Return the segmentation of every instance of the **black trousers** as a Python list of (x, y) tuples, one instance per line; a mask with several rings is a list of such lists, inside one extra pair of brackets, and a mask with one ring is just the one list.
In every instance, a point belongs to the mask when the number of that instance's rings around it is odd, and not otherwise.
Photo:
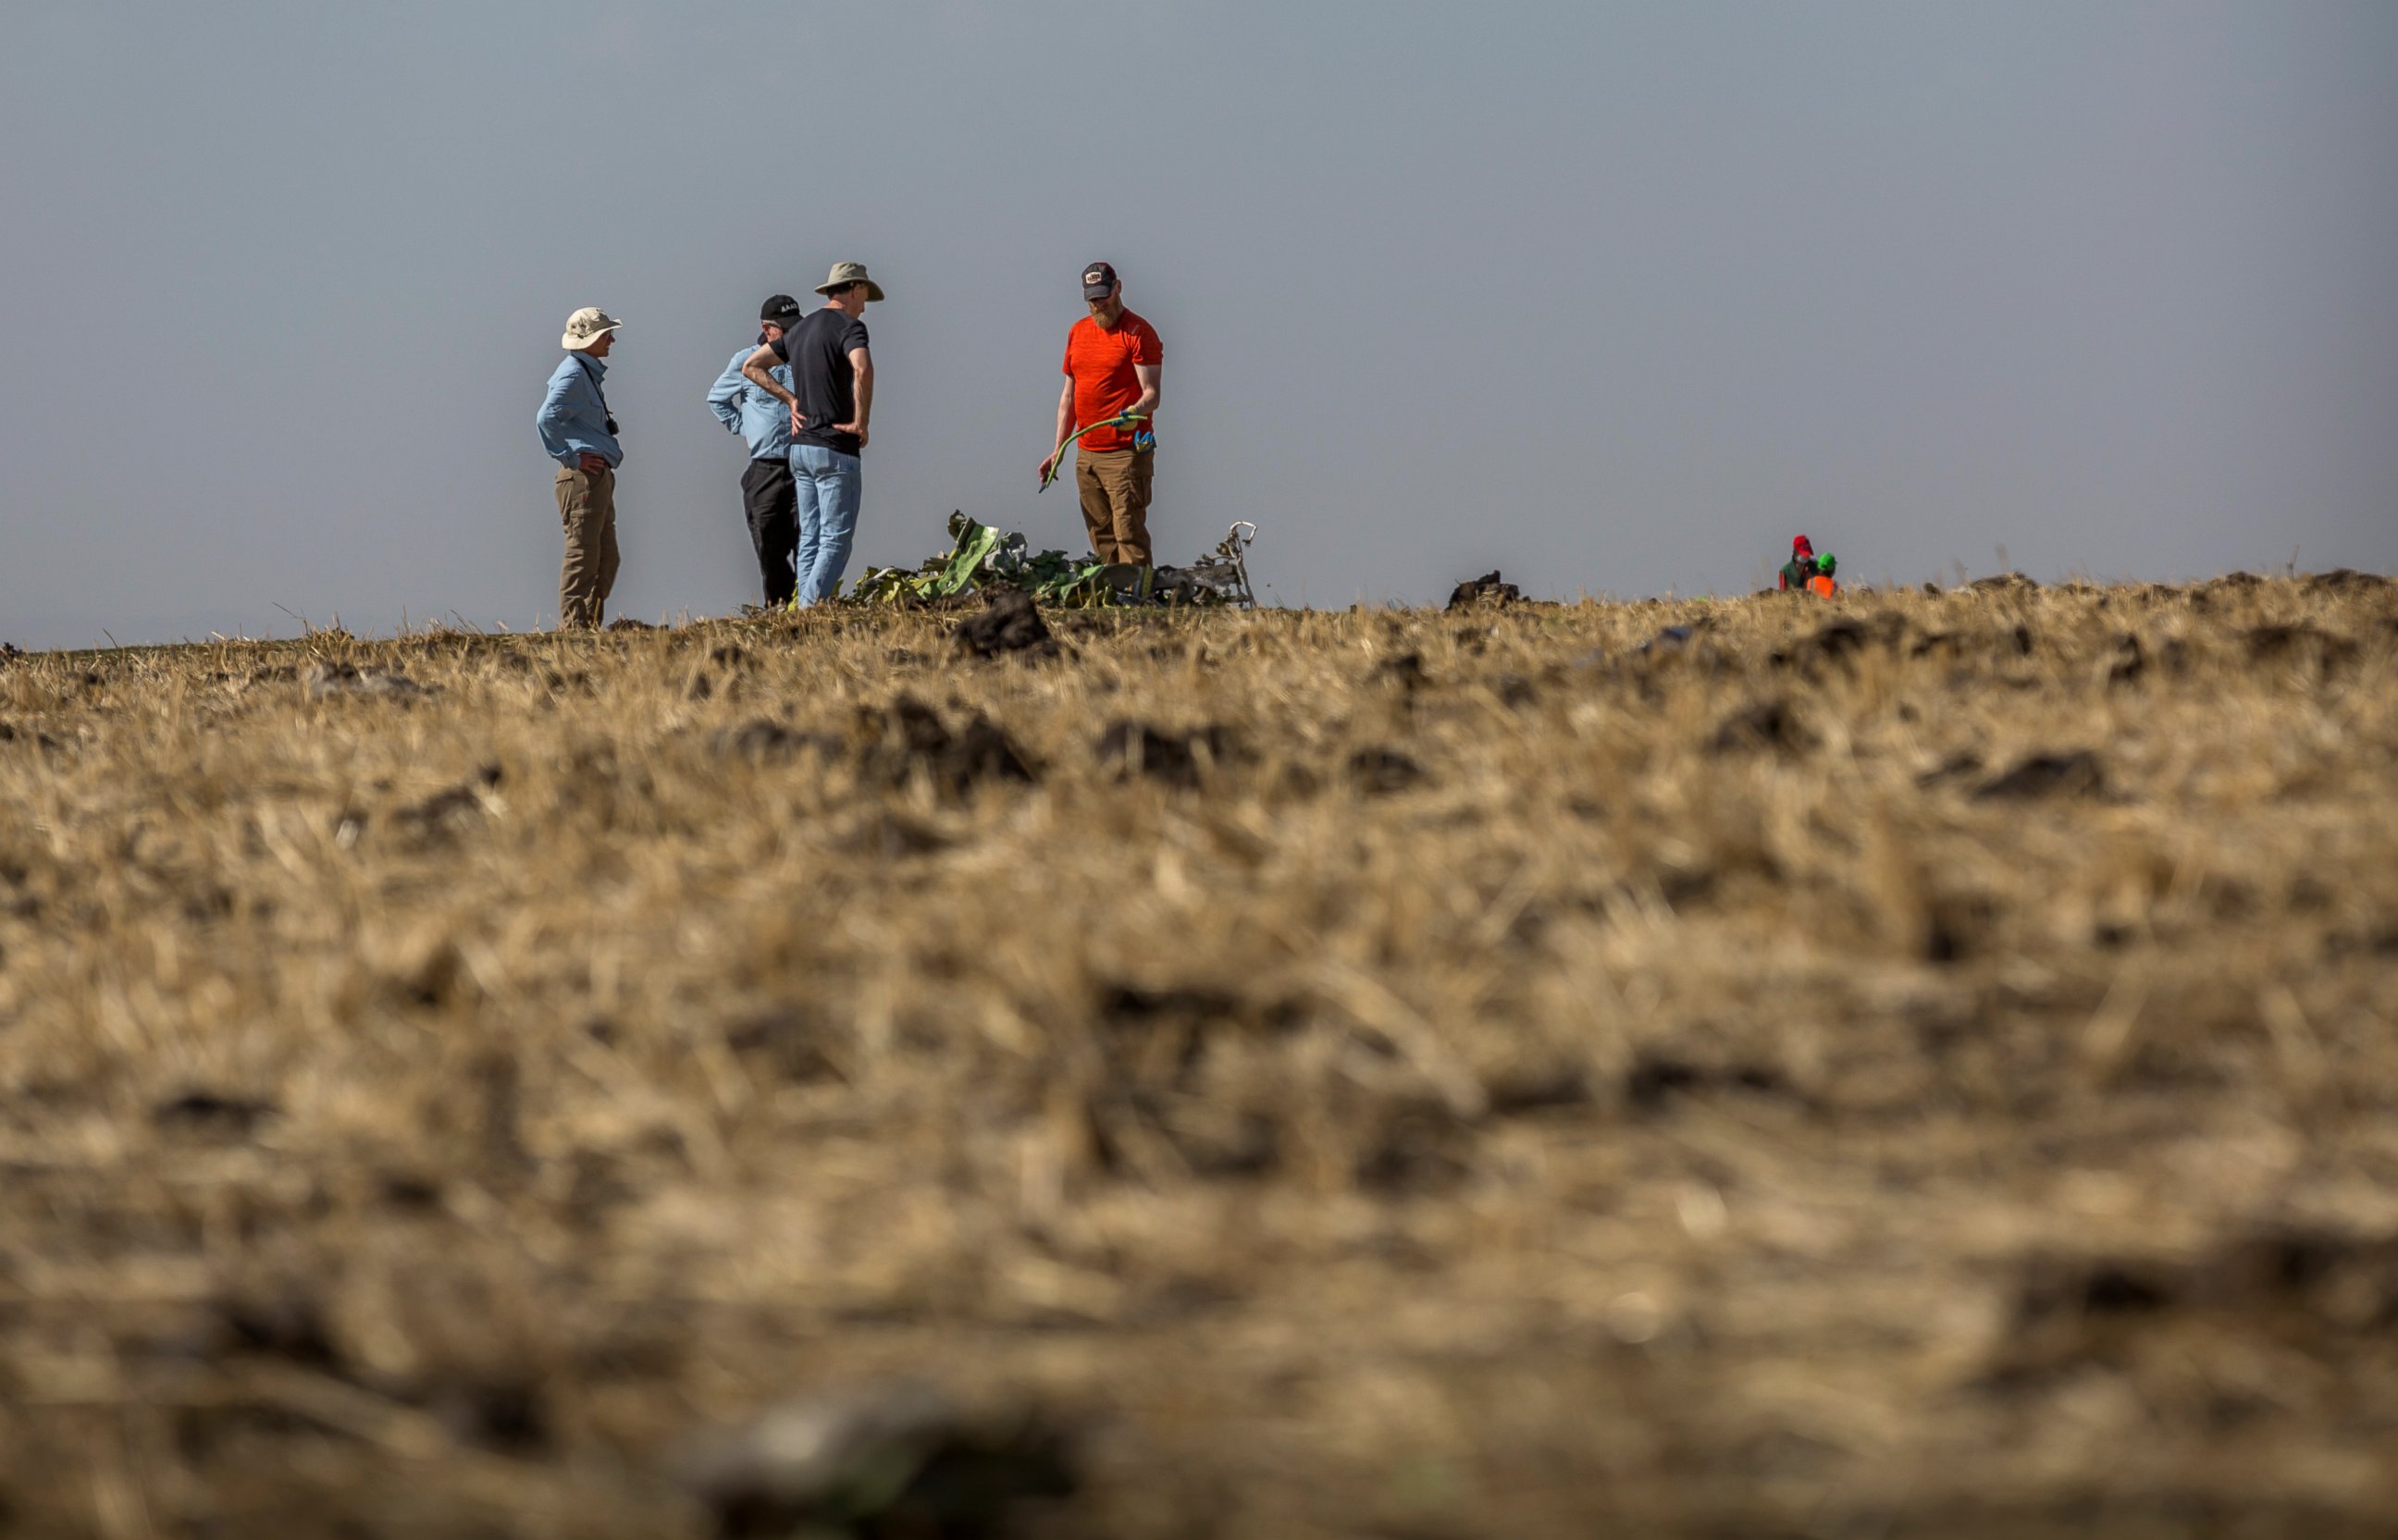
[(795, 592), (795, 556), (797, 537), (796, 497), (792, 475), (787, 458), (752, 459), (742, 477), (745, 512), (761, 571), (765, 605), (770, 608), (788, 605)]

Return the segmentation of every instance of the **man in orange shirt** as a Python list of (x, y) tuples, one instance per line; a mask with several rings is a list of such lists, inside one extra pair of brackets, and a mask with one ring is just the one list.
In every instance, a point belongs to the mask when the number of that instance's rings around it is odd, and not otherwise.
[(1044, 486), (1077, 427), (1086, 427), (1080, 439), (1075, 478), (1092, 549), (1102, 562), (1152, 566), (1152, 549), (1146, 523), (1154, 464), (1153, 420), (1160, 395), (1162, 344), (1151, 324), (1123, 306), (1121, 283), (1111, 264), (1097, 261), (1084, 271), (1083, 282), (1088, 315), (1071, 327), (1062, 367), (1067, 379), (1058, 402), (1054, 449), (1039, 468)]

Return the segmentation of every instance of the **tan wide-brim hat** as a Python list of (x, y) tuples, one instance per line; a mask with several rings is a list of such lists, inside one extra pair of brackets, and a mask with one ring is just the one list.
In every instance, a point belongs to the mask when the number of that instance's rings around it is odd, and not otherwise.
[(584, 351), (600, 338), (621, 328), (624, 323), (596, 307), (586, 307), (573, 312), (567, 322), (566, 329), (561, 338), (561, 347), (573, 351)]
[(832, 290), (861, 282), (867, 285), (869, 301), (882, 302), (886, 296), (881, 287), (871, 279), (865, 265), (855, 262), (840, 262), (833, 267), (828, 280), (814, 290), (820, 295), (829, 295)]

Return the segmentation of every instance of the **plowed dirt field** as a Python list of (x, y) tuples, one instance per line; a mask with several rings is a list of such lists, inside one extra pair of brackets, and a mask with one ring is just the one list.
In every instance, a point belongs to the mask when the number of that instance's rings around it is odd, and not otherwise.
[[(2398, 587), (2337, 574), (2164, 588), (1981, 584), (1964, 592), (1434, 611), (1051, 616), (1058, 647), (978, 659), (952, 648), (953, 615), (837, 613), (596, 635), (240, 644), (0, 661), (0, 1533), (35, 1536), (1327, 1536), (2389, 1534), (2398, 1501)], [(812, 1520), (741, 1491), (739, 1427), (779, 1402), (906, 1381), (1025, 1456), (975, 1494), (853, 1493)]]

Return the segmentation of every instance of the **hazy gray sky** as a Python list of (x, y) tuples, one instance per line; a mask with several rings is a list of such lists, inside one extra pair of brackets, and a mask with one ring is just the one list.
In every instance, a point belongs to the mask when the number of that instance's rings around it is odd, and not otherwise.
[(725, 612), (755, 593), (736, 488), (743, 457), (701, 398), (771, 290), (806, 291), (841, 258), (866, 261), (893, 298), (869, 313), (880, 369), (855, 571), (936, 551), (952, 507), (1081, 550), (1071, 491), (1034, 495), (1082, 263), (1110, 259), (1167, 348), (1154, 525), (1163, 559), (1189, 559), (1240, 516), (1262, 526), (1257, 569), (1282, 602), (1422, 601), (1494, 565), (1538, 594), (1745, 591), (1806, 530), (1859, 581), (1995, 569), (1997, 545), (2034, 576), (2192, 577), (2233, 568), (2398, 564), (2398, 5), (2364, 4), (1392, 4), (573, 3), (129, 5), (6, 0), (0, 50), (0, 639), (47, 646), (297, 628), (278, 608), (370, 631), (447, 615), (523, 628), (554, 619), (559, 532), (532, 419), (567, 313), (593, 302), (628, 318), (608, 383), (626, 433), (617, 613)]

